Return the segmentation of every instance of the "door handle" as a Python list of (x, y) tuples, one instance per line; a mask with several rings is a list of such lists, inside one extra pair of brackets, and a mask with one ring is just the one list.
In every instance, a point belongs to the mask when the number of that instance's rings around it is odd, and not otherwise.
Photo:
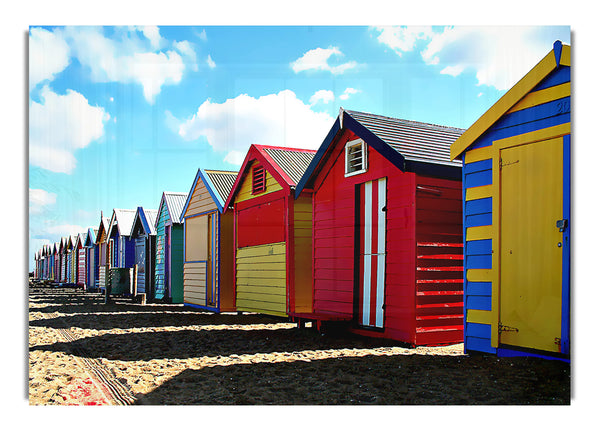
[(559, 228), (559, 232), (564, 232), (565, 230), (568, 226), (568, 220), (566, 219), (556, 220), (556, 227)]

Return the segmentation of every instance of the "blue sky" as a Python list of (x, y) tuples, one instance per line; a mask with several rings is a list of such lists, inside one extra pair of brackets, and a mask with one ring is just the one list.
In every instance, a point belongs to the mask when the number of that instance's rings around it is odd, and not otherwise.
[(188, 192), (198, 168), (237, 170), (250, 143), (313, 148), (319, 147), (341, 107), (393, 117), (467, 128), (550, 50), (555, 39), (570, 43), (570, 26), (424, 26), (390, 27), (362, 26), (143, 26), (95, 27), (91, 26), (29, 27), (29, 266), (33, 265), (33, 254), (43, 244), (58, 241), (60, 237), (98, 226), (101, 210), (109, 217), (113, 208), (157, 208), (163, 191)]

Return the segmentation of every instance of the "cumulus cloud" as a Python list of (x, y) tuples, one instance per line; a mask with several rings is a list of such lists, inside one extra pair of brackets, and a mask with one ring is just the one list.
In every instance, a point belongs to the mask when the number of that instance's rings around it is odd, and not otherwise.
[(69, 51), (69, 47), (65, 40), (54, 33), (45, 29), (39, 28), (31, 28), (29, 35), (29, 88), (30, 90), (40, 83), (46, 80), (52, 80), (56, 75), (64, 70), (70, 64)]
[(35, 189), (29, 188), (29, 210), (30, 214), (40, 214), (44, 212), (49, 206), (53, 206), (56, 202), (57, 195), (54, 193), (46, 191), (42, 189)]
[(222, 103), (214, 103), (208, 100), (201, 105), (193, 116), (180, 124), (178, 133), (184, 140), (192, 141), (204, 136), (215, 151), (225, 153), (225, 160), (231, 163), (240, 162), (240, 155), (244, 156), (251, 144), (257, 144), (316, 149), (328, 132), (334, 119), (326, 113), (317, 113), (313, 111), (297, 97), (295, 93), (289, 90), (284, 90), (276, 94), (270, 94), (256, 98), (243, 94)]
[(325, 103), (325, 104), (331, 102), (335, 99), (334, 93), (332, 91), (328, 90), (319, 90), (313, 94), (309, 100), (310, 105), (312, 106), (320, 102)]
[(210, 68), (213, 69), (216, 67), (216, 64), (212, 59), (210, 55), (208, 55), (207, 59), (207, 63)]
[(359, 93), (361, 91), (356, 89), (348, 87), (344, 91), (339, 97), (339, 99), (343, 100), (347, 100), (350, 96), (351, 95)]
[(395, 51), (399, 55), (419, 48), (422, 59), (428, 65), (440, 67), (440, 73), (455, 76), (465, 73), (474, 73), (479, 85), (487, 85), (502, 91), (508, 89), (530, 70), (552, 47), (553, 42), (558, 39), (566, 43), (570, 43), (569, 26), (529, 26), (499, 27), (489, 26), (483, 27), (469, 26), (467, 27), (447, 27), (440, 29), (429, 27), (387, 27), (374, 29), (379, 33), (378, 40)]
[(51, 32), (42, 29), (32, 28), (30, 32), (30, 88), (45, 79), (50, 79), (66, 67), (70, 58), (76, 58), (79, 63), (89, 71), (92, 82), (111, 82), (136, 83), (141, 85), (145, 99), (152, 104), (164, 85), (173, 85), (180, 82), (187, 63), (193, 68), (197, 67), (196, 62), (196, 55), (191, 45), (187, 41), (175, 42), (172, 49), (162, 51), (158, 50), (167, 42), (160, 34), (159, 28), (154, 26), (138, 27), (115, 27), (110, 37), (105, 36), (103, 27), (77, 26), (58, 28)]
[(330, 47), (328, 48), (317, 48), (307, 51), (303, 56), (291, 63), (291, 66), (295, 73), (310, 70), (322, 70), (331, 72), (333, 74), (341, 74), (348, 70), (354, 68), (358, 65), (355, 61), (351, 61), (333, 66), (328, 63), (333, 56), (343, 56), (343, 53), (336, 47)]
[(104, 123), (110, 119), (110, 115), (101, 107), (91, 106), (83, 95), (73, 90), (67, 90), (65, 95), (56, 94), (45, 85), (40, 93), (41, 103), (30, 101), (29, 116), (29, 148), (30, 164), (55, 172), (60, 172), (70, 174), (76, 168), (76, 160), (73, 153), (77, 150), (85, 147), (102, 137), (104, 133)]

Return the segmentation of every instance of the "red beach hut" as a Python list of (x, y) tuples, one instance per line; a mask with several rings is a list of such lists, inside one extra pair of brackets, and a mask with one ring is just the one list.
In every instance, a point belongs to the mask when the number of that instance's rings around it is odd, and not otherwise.
[(339, 116), (298, 184), (295, 193), (297, 198), (308, 191), (313, 193), (313, 313), (298, 313), (291, 315), (298, 320), (309, 319), (314, 321), (345, 320), (351, 322), (351, 330), (362, 335), (392, 339), (416, 345), (435, 345), (463, 342), (461, 183), (461, 162), (450, 161), (450, 146), (464, 130), (454, 128), (392, 118), (341, 109)]
[(287, 316), (289, 312), (312, 311), (310, 256), (312, 248), (311, 229), (311, 195), (308, 191), (300, 194), (294, 199), (294, 190), (299, 180), (315, 154), (313, 150), (251, 145), (224, 207), (233, 208), (234, 220), (234, 270), (235, 306), (238, 311), (248, 311), (277, 316)]

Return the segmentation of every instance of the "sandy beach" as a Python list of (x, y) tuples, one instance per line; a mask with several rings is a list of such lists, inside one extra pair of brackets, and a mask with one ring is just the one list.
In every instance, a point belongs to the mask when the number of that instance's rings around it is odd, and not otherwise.
[(485, 354), (464, 355), (462, 344), (439, 347), (411, 347), (397, 342), (358, 337), (332, 327), (323, 334), (310, 327), (301, 329), (284, 319), (245, 313), (215, 314), (180, 305), (155, 304), (143, 305), (118, 297), (113, 304), (105, 305), (99, 293), (83, 293), (81, 289), (29, 287), (29, 405), (531, 405), (570, 405), (570, 367), (567, 363), (531, 358), (499, 358)]

